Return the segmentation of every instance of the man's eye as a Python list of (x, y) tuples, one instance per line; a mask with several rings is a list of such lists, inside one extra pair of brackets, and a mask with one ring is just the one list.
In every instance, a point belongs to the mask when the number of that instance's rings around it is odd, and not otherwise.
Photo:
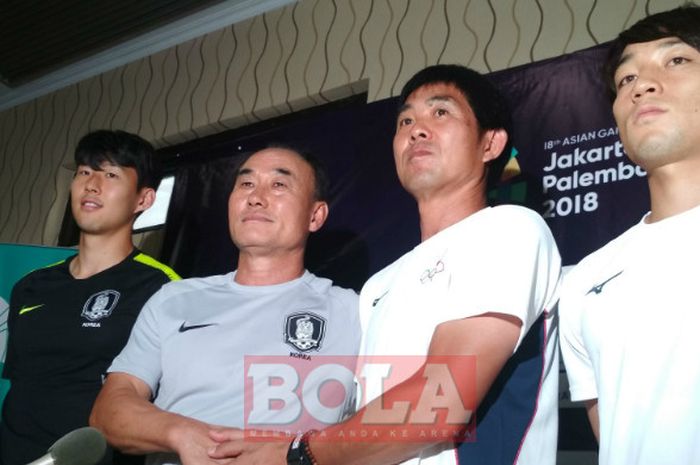
[(119, 176), (115, 173), (109, 172), (106, 172), (105, 175), (108, 178), (116, 178)]
[(438, 108), (437, 110), (436, 108), (435, 114), (438, 116), (443, 116), (449, 113), (448, 112), (446, 109), (442, 108)]
[(277, 181), (273, 183), (273, 187), (286, 187), (286, 184), (283, 182)]
[(618, 82), (618, 88), (620, 88), (632, 82), (637, 78), (635, 77), (637, 76), (629, 74), (631, 75), (626, 75), (621, 78)]
[(678, 56), (679, 57), (674, 57), (670, 60), (669, 64), (673, 65), (677, 65), (685, 63), (689, 61), (687, 58)]
[(398, 126), (401, 127), (409, 125), (413, 122), (411, 118), (405, 117), (404, 118), (400, 118), (398, 122)]

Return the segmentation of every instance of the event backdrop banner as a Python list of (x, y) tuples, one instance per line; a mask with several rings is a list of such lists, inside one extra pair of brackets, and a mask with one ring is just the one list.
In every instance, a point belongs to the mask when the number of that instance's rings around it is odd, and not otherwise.
[[(185, 277), (226, 273), (235, 267), (237, 252), (230, 239), (227, 223), (227, 202), (238, 162), (244, 156), (273, 142), (283, 142), (316, 153), (327, 165), (331, 180), (331, 215), (321, 231), (311, 236), (306, 253), (307, 268), (342, 285), (359, 290), (366, 279), (419, 243), (419, 223), (414, 200), (400, 187), (393, 164), (392, 145), (398, 102), (397, 97), (367, 104), (364, 100), (329, 105), (281, 118), (272, 124), (231, 131), (165, 149), (176, 162), (176, 181), (166, 227), (162, 258)], [(607, 47), (600, 46), (488, 75), (506, 95), (512, 107), (514, 148), (503, 182), (489, 193), (493, 204), (512, 203), (528, 206), (543, 215), (556, 239), (565, 265), (573, 265), (639, 221), (648, 208), (648, 192), (644, 172), (629, 161), (622, 148), (600, 71)], [(506, 265), (509, 257), (493, 257)]]
[(548, 60), (495, 73), (489, 76), (509, 98), (513, 112), (516, 156), (513, 169), (521, 172), (513, 179), (510, 189), (514, 201), (521, 201), (542, 214), (553, 232), (565, 265), (573, 265), (637, 222), (648, 209), (648, 190), (644, 171), (629, 161), (624, 152), (611, 109), (611, 101), (602, 80), (601, 67), (607, 51), (607, 46), (600, 46)]
[[(7, 318), (9, 310), (10, 293), (14, 284), (26, 274), (36, 269), (62, 260), (76, 253), (75, 249), (0, 243), (0, 372), (4, 364), (7, 344)], [(9, 386), (9, 381), (0, 378), (0, 406)]]

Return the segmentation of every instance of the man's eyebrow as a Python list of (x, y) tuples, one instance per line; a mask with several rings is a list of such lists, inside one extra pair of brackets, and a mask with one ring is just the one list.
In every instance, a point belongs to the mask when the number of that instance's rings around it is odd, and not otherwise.
[[(278, 174), (280, 174), (286, 176), (295, 177), (294, 173), (290, 170), (286, 168), (280, 167), (274, 169), (274, 171)], [(242, 168), (238, 170), (237, 177), (245, 175), (251, 174), (255, 171), (254, 170), (250, 168)]]
[(452, 102), (456, 100), (451, 96), (447, 95), (436, 95), (427, 99), (427, 103), (431, 104), (437, 102)]
[[(436, 95), (432, 96), (426, 100), (426, 103), (431, 104), (438, 102), (454, 102), (455, 98), (449, 95)], [(401, 114), (403, 112), (412, 108), (412, 105), (408, 103), (405, 103), (399, 107), (397, 114)]]
[(275, 171), (279, 174), (285, 175), (286, 176), (295, 177), (294, 173), (290, 170), (286, 168), (278, 167), (280, 168), (275, 168)]
[[(685, 44), (687, 43), (678, 38), (674, 37), (671, 37), (659, 44), (659, 48), (669, 48), (676, 45), (681, 44)], [(626, 53), (621, 56), (617, 64), (615, 71), (622, 65), (629, 61), (634, 55), (633, 53)]]
[(75, 170), (76, 172), (81, 169), (88, 168), (94, 171), (102, 172), (106, 169), (112, 168), (122, 170), (124, 169), (124, 166), (112, 162), (107, 160), (106, 160), (94, 166), (90, 163), (81, 163), (77, 164)]
[(240, 176), (250, 174), (254, 171), (253, 170), (249, 168), (240, 168), (237, 173), (236, 175), (237, 177)]

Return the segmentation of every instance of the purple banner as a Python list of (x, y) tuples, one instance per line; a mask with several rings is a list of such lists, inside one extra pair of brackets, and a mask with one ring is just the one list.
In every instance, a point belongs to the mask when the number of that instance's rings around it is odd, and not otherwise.
[[(227, 198), (232, 185), (236, 159), (271, 142), (287, 142), (315, 152), (327, 163), (331, 178), (331, 214), (325, 227), (310, 238), (306, 264), (314, 271), (334, 279), (341, 284), (359, 289), (367, 278), (416, 245), (419, 240), (417, 211), (413, 200), (400, 186), (394, 169), (391, 145), (395, 124), (396, 98), (368, 104), (357, 99), (328, 105), (254, 126), (212, 136), (161, 151), (177, 160), (177, 179), (166, 229), (164, 256), (183, 276), (199, 276), (225, 272), (235, 267), (237, 253), (230, 240), (227, 224)], [(492, 74), (493, 81), (507, 94), (514, 112), (515, 129), (513, 135), (516, 155), (508, 165), (509, 180), (493, 192), (497, 203), (521, 203), (544, 215), (559, 245), (564, 264), (573, 264), (638, 221), (647, 209), (647, 186), (641, 170), (630, 163), (622, 151), (608, 100), (598, 70), (606, 49), (599, 47)]]
[(513, 136), (517, 153), (515, 167), (521, 173), (510, 182), (513, 200), (520, 200), (543, 215), (553, 231), (566, 265), (574, 264), (637, 222), (648, 209), (648, 192), (644, 171), (630, 162), (624, 154), (601, 75), (600, 68), (607, 49), (601, 46), (529, 65), (492, 74), (492, 79), (508, 96), (513, 110), (515, 130)]

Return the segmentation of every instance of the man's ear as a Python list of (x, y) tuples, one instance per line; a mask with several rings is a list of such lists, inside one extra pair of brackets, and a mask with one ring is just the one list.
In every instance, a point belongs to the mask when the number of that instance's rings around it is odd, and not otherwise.
[(508, 135), (505, 129), (499, 128), (501, 129), (491, 129), (486, 131), (482, 137), (483, 151), (483, 162), (486, 163), (498, 157), (506, 146), (508, 139)]
[(315, 201), (314, 204), (310, 221), (309, 226), (309, 231), (314, 232), (318, 231), (323, 225), (328, 217), (329, 211), (328, 204), (324, 201)]
[(139, 213), (144, 211), (151, 207), (155, 201), (156, 196), (156, 192), (153, 188), (145, 187), (140, 190), (137, 204), (134, 213)]

